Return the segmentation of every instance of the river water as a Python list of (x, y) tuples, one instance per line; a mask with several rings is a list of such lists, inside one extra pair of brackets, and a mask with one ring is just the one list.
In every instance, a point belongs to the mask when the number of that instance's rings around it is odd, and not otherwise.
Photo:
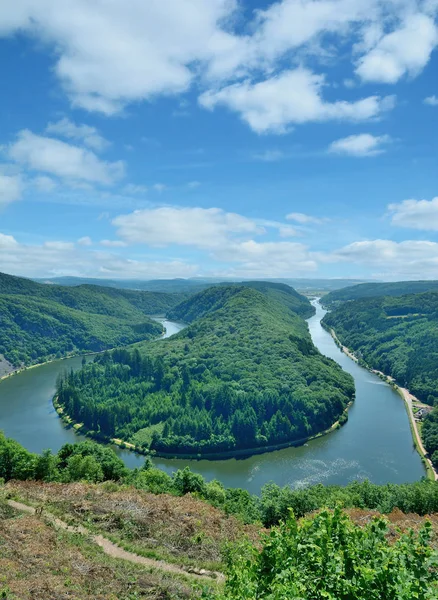
[[(154, 459), (156, 465), (169, 473), (188, 464), (207, 479), (218, 479), (228, 487), (242, 487), (253, 493), (258, 493), (264, 484), (272, 481), (282, 486), (289, 485), (295, 488), (317, 483), (343, 485), (354, 480), (368, 479), (378, 484), (412, 482), (425, 475), (425, 470), (413, 443), (407, 414), (402, 399), (391, 387), (358, 365), (339, 350), (331, 337), (319, 324), (326, 311), (315, 301), (316, 313), (308, 322), (313, 341), (320, 351), (336, 361), (354, 377), (356, 388), (356, 401), (349, 412), (349, 421), (343, 428), (297, 448), (289, 448), (244, 459), (233, 459), (217, 461), (198, 461)], [(38, 452), (46, 448), (56, 451), (65, 443), (78, 441), (83, 438), (64, 428), (52, 405), (57, 375), (65, 369), (80, 368), (82, 357), (62, 360), (20, 373), (0, 383), (0, 427), (7, 436), (14, 438), (31, 451)], [(127, 465), (133, 467), (142, 465), (144, 458), (125, 450), (116, 450)], [(163, 320), (167, 337), (181, 330), (183, 325)]]

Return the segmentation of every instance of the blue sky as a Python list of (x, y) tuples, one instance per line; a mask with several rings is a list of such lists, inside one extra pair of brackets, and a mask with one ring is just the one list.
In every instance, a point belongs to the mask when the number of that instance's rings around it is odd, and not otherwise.
[(232, 277), (359, 277), (389, 279), (438, 278), (438, 0), (290, 0), (268, 1), (208, 0), (16, 0), (0, 4), (0, 57), (2, 68), (0, 111), (0, 271), (26, 276), (76, 275), (111, 278)]

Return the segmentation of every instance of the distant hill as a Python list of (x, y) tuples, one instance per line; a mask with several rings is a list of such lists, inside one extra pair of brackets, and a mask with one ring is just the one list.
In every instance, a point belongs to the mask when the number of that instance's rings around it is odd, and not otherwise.
[(76, 287), (40, 284), (28, 279), (20, 278), (0, 273), (0, 355), (16, 367), (44, 361), (50, 358), (64, 356), (71, 353), (102, 350), (156, 337), (162, 332), (162, 326), (146, 315), (164, 313), (184, 299), (185, 295), (133, 291), (85, 285)]
[(262, 281), (246, 281), (241, 283), (229, 284), (220, 284), (220, 286), (211, 287), (189, 298), (171, 310), (168, 314), (170, 318), (177, 320), (179, 319), (187, 322), (191, 322), (213, 311), (231, 296), (237, 293), (239, 288), (247, 287), (257, 290), (270, 299), (278, 302), (303, 318), (307, 318), (313, 315), (315, 310), (306, 297), (301, 295), (288, 285), (277, 283)]
[(422, 281), (409, 281), (376, 283), (364, 283), (332, 291), (323, 298), (324, 305), (329, 307), (344, 302), (364, 298), (368, 298), (380, 296), (391, 296), (395, 297), (413, 293), (421, 293), (431, 291), (438, 291), (438, 281), (428, 280)]
[[(227, 278), (192, 278), (186, 279), (180, 278), (156, 280), (126, 280), (120, 279), (114, 280), (108, 279), (71, 277), (64, 277), (34, 279), (40, 283), (56, 284), (65, 286), (94, 285), (124, 289), (177, 293), (195, 293), (212, 286), (220, 284), (229, 285), (235, 283), (245, 284), (248, 282)], [(308, 278), (284, 279), (280, 278), (272, 279), (268, 278), (263, 280), (270, 283), (279, 283), (287, 285), (307, 294), (327, 292), (360, 283), (365, 280), (351, 279), (318, 279)]]

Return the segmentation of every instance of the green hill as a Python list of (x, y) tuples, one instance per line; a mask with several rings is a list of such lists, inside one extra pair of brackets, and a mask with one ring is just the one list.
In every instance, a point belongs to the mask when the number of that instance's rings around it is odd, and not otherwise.
[(40, 284), (26, 279), (0, 273), (0, 354), (15, 367), (32, 364), (73, 353), (102, 350), (157, 337), (162, 331), (162, 326), (146, 315), (159, 313), (163, 314), (185, 297), (180, 295), (122, 290), (92, 286), (67, 287)]
[(376, 283), (364, 283), (332, 291), (323, 298), (323, 304), (328, 307), (333, 307), (341, 303), (362, 298), (370, 298), (380, 296), (389, 296), (396, 297), (408, 294), (424, 293), (430, 291), (438, 291), (438, 281), (428, 280), (422, 281), (409, 281)]
[(326, 315), (323, 322), (326, 326), (334, 329), (340, 341), (373, 368), (393, 377), (401, 386), (406, 387), (423, 402), (436, 406), (435, 410), (423, 420), (422, 435), (425, 446), (431, 457), (434, 465), (438, 466), (438, 292), (428, 292), (421, 294), (414, 294), (398, 297), (382, 297), (359, 300), (342, 304), (334, 311)]
[(151, 344), (138, 344), (135, 351), (118, 350), (97, 358), (95, 362), (63, 382), (59, 390), (59, 401), (70, 416), (100, 436), (117, 437), (140, 446), (164, 453), (185, 454), (232, 452), (236, 450), (290, 443), (324, 431), (341, 418), (354, 393), (353, 380), (333, 361), (321, 355), (312, 343), (306, 322), (286, 306), (254, 289), (240, 286), (219, 286), (202, 292), (177, 307), (170, 315), (193, 322), (190, 326), (172, 338)]

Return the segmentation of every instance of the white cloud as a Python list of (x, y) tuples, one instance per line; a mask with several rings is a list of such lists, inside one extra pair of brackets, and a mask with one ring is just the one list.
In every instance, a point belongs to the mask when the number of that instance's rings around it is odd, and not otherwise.
[(80, 246), (90, 246), (93, 244), (92, 240), (89, 236), (85, 236), (78, 239), (77, 244)]
[(21, 130), (18, 135), (16, 141), (9, 146), (9, 154), (11, 158), (33, 170), (49, 173), (65, 179), (99, 183), (107, 185), (112, 183), (122, 177), (124, 173), (124, 165), (122, 161), (108, 162), (100, 160), (92, 151), (51, 138), (37, 135), (28, 130)]
[[(355, 53), (350, 58), (363, 80), (396, 81), (404, 74), (415, 75), (426, 65), (436, 40), (436, 29), (433, 22), (437, 8), (434, 0), (271, 0), (264, 9), (254, 8), (249, 2), (244, 14), (239, 0), (162, 0), (155, 2), (131, 0), (127, 11), (126, 0), (113, 0), (104, 3), (91, 0), (15, 0), (0, 3), (0, 35), (20, 34), (37, 38), (53, 50), (55, 72), (74, 105), (111, 115), (123, 110), (129, 103), (152, 99), (158, 96), (185, 93), (195, 82), (200, 87), (224, 88), (218, 92), (212, 90), (201, 97), (203, 105), (222, 103), (237, 111), (257, 130), (283, 131), (292, 122), (302, 123), (313, 120), (370, 118), (357, 116), (362, 111), (375, 113), (381, 110), (363, 104), (334, 101), (328, 104), (321, 101), (316, 117), (303, 118), (295, 100), (293, 108), (282, 97), (270, 111), (271, 96), (267, 88), (289, 95), (279, 83), (295, 65), (324, 65), (327, 58), (346, 57), (346, 41), (353, 46)], [(272, 114), (266, 125), (259, 116)], [(82, 125), (68, 130), (76, 135)], [(238, 88), (230, 88), (227, 84), (238, 81)], [(281, 120), (275, 112), (286, 113)], [(264, 89), (256, 88), (257, 83), (266, 85)]]
[(49, 193), (55, 190), (58, 184), (51, 178), (47, 176), (38, 176), (33, 179), (32, 182), (38, 190), (44, 192)]
[(372, 96), (352, 102), (341, 101), (327, 102), (321, 97), (324, 84), (324, 77), (313, 73), (307, 69), (298, 68), (280, 74), (264, 81), (253, 84), (249, 81), (228, 86), (218, 91), (208, 91), (200, 96), (200, 104), (211, 111), (218, 105), (224, 105), (240, 114), (242, 118), (256, 133), (286, 133), (290, 125), (331, 120), (359, 122), (375, 119), (394, 106), (394, 97), (386, 97)]
[(120, 240), (109, 240), (105, 239), (100, 241), (100, 245), (104, 246), (105, 247), (126, 247), (127, 245), (126, 243)]
[(6, 249), (15, 248), (18, 244), (14, 237), (12, 236), (0, 233), (0, 250)]
[(405, 278), (414, 279), (436, 278), (438, 271), (438, 243), (429, 241), (418, 241), (408, 240), (400, 242), (379, 239), (355, 242), (336, 251), (325, 257), (326, 261), (335, 261), (349, 262), (369, 268), (376, 269), (373, 276), (389, 279)]
[(293, 221), (302, 225), (311, 224), (320, 224), (324, 223), (327, 219), (323, 218), (318, 218), (313, 216), (298, 212), (294, 212), (287, 215), (285, 219)]
[(66, 275), (124, 279), (133, 278), (151, 279), (162, 278), (188, 277), (195, 276), (198, 272), (198, 266), (179, 260), (162, 261), (145, 258), (141, 260), (132, 260), (104, 251), (93, 251), (83, 248), (76, 248), (69, 242), (47, 242), (40, 245), (20, 244), (11, 236), (0, 233), (0, 262), (2, 271), (26, 277), (45, 277)]
[(432, 95), (432, 96), (427, 97), (424, 99), (424, 103), (427, 105), (432, 106), (438, 106), (438, 98), (436, 95)]
[(217, 260), (235, 263), (240, 263), (238, 267), (233, 267), (227, 271), (228, 275), (239, 277), (260, 277), (293, 276), (317, 270), (317, 264), (304, 244), (292, 242), (266, 242), (260, 243), (253, 240), (249, 240), (239, 243), (233, 243), (225, 245), (214, 252), (214, 256)]
[(429, 201), (410, 199), (397, 204), (397, 203), (390, 204), (388, 207), (389, 212), (392, 213), (392, 224), (396, 226), (422, 230), (438, 231), (438, 196)]
[(62, 2), (58, 0), (17, 0), (0, 4), (0, 35), (18, 31), (39, 37), (56, 48), (57, 61), (55, 71), (76, 106), (109, 114), (117, 112), (128, 102), (152, 98), (158, 94), (173, 94), (183, 92), (190, 86), (196, 70), (195, 62), (207, 58), (213, 40), (225, 35), (220, 27), (222, 19), (232, 14), (236, 4), (235, 0), (161, 0), (157, 2), (146, 2), (142, 0), (130, 0), (128, 10), (125, 0), (114, 0), (104, 3), (85, 0)]
[(44, 243), (44, 247), (48, 249), (63, 251), (66, 250), (72, 250), (75, 248), (75, 244), (71, 242), (57, 241), (47, 241)]
[(161, 247), (176, 244), (207, 249), (214, 248), (228, 243), (230, 236), (263, 233), (263, 229), (253, 221), (238, 214), (225, 212), (217, 207), (208, 209), (193, 207), (184, 208), (178, 207), (164, 207), (160, 208), (139, 210), (130, 214), (118, 216), (112, 222), (117, 228), (118, 235), (128, 243), (142, 243), (150, 246)]
[(332, 142), (329, 148), (329, 152), (337, 154), (341, 154), (359, 157), (364, 157), (375, 156), (385, 152), (385, 146), (392, 140), (388, 135), (376, 136), (369, 134), (359, 134), (357, 135), (352, 135)]
[(107, 148), (110, 144), (105, 138), (101, 136), (96, 128), (85, 124), (77, 125), (66, 117), (54, 123), (49, 123), (46, 129), (47, 134), (52, 134), (69, 139), (78, 140), (82, 142), (87, 146), (97, 151), (101, 151)]
[(360, 60), (356, 71), (362, 80), (393, 84), (405, 75), (414, 76), (421, 72), (428, 62), (431, 54), (438, 41), (438, 30), (432, 17), (418, 13), (407, 16), (399, 28), (382, 37), (371, 51)]
[(5, 205), (20, 199), (21, 197), (23, 185), (20, 176), (14, 175), (8, 175), (0, 173), (0, 208)]

